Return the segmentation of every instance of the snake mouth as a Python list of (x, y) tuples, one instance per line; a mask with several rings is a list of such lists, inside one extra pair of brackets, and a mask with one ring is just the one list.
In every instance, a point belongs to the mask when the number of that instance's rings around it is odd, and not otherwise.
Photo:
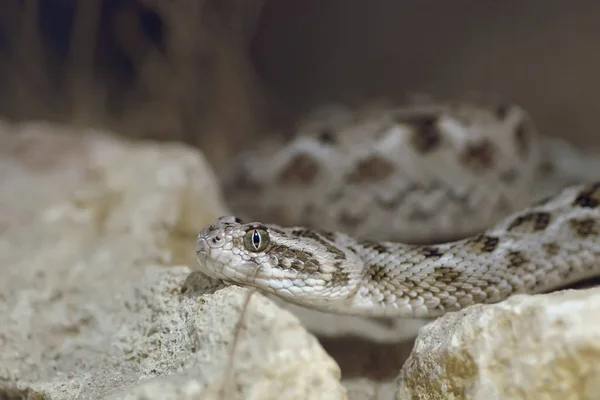
[(207, 253), (205, 251), (201, 250), (202, 251), (197, 251), (196, 254), (198, 263), (203, 266), (206, 266), (207, 257)]
[(208, 244), (205, 238), (200, 236), (197, 238), (196, 245), (196, 253), (198, 257), (203, 256), (205, 260), (209, 248)]

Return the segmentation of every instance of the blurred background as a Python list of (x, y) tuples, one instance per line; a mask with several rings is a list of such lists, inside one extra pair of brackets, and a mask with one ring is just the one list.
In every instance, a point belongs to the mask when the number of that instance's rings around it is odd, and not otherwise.
[(233, 153), (272, 132), (288, 132), (296, 119), (321, 104), (333, 102), (356, 104), (378, 99), (404, 99), (407, 93), (430, 93), (436, 96), (457, 96), (472, 91), (501, 95), (529, 109), (543, 134), (566, 137), (580, 146), (600, 137), (597, 132), (600, 104), (597, 99), (600, 88), (600, 2), (547, 0), (527, 1), (510, 0), (500, 1), (432, 0), (410, 1), (386, 0), (355, 1), (331, 0), (0, 0), (0, 115), (9, 120), (41, 119), (105, 128), (123, 136), (180, 141), (199, 146), (217, 168)]
[[(46, 120), (81, 128), (96, 127), (124, 137), (183, 142), (201, 149), (218, 174), (233, 154), (255, 144), (267, 135), (290, 135), (297, 120), (320, 105), (338, 102), (352, 106), (374, 101), (404, 101), (410, 93), (460, 98), (475, 92), (503, 97), (528, 109), (542, 134), (566, 138), (576, 146), (600, 145), (600, 2), (591, 0), (417, 0), (0, 0), (0, 121)], [(139, 297), (136, 269), (123, 267), (132, 260), (162, 259), (167, 247), (178, 264), (188, 259), (201, 213), (221, 213), (210, 200), (201, 206), (186, 200), (211, 197), (207, 175), (181, 179), (193, 189), (166, 195), (157, 173), (146, 174), (138, 162), (171, 162), (169, 153), (161, 158), (150, 155), (123, 156), (122, 166), (132, 173), (126, 179), (91, 190), (97, 178), (86, 175), (83, 194), (68, 192), (78, 181), (70, 176), (59, 179), (26, 171), (4, 179), (3, 193), (19, 195), (0, 197), (0, 230), (16, 226), (23, 233), (23, 247), (10, 245), (2, 263), (13, 273), (8, 294), (0, 293), (16, 311), (7, 314), (16, 325), (2, 324), (14, 338), (15, 350), (5, 352), (8, 357), (23, 354), (29, 365), (60, 349), (83, 348), (82, 364), (74, 364), (80, 355), (58, 356), (38, 366), (68, 371), (105, 365), (89, 356), (92, 352), (109, 361), (112, 374), (117, 364), (96, 349), (106, 350), (102, 335), (113, 327), (98, 329), (95, 321), (114, 320), (113, 291), (135, 290)], [(367, 393), (366, 378), (391, 384), (411, 350), (420, 321), (402, 321), (394, 325), (305, 313), (294, 311), (340, 365), (348, 388)], [(67, 193), (77, 215), (87, 209), (98, 221), (87, 231), (57, 231), (52, 224), (38, 225), (33, 207), (42, 207)], [(70, 157), (86, 147), (58, 142), (36, 144), (37, 151), (25, 154), (23, 164), (63, 174), (66, 168), (51, 168), (54, 158), (69, 158), (72, 166), (87, 165)], [(96, 236), (110, 255), (100, 269), (95, 269)], [(175, 213), (150, 212), (166, 206), (189, 217), (190, 222), (169, 222)], [(125, 313), (122, 320), (144, 322), (141, 312), (135, 318)], [(15, 315), (41, 319), (24, 325)], [(138, 380), (124, 363), (124, 379)], [(133, 340), (145, 355), (146, 329), (143, 340)], [(116, 214), (107, 231), (105, 219), (109, 212)], [(143, 248), (143, 257), (128, 248)], [(119, 307), (119, 312), (132, 312), (130, 307)], [(82, 261), (72, 268), (77, 253)], [(14, 171), (7, 161), (5, 171)], [(147, 227), (147, 235), (136, 235)]]

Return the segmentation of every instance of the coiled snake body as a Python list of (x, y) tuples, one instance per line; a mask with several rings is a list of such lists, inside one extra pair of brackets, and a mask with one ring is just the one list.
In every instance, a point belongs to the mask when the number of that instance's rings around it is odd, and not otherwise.
[[(547, 292), (600, 274), (600, 180), (598, 165), (538, 136), (526, 112), (514, 105), (483, 106), (460, 103), (434, 103), (351, 113), (339, 109), (307, 120), (291, 143), (277, 147), (269, 146), (239, 160), (225, 181), (230, 204), (244, 216), (265, 221), (245, 223), (237, 217), (222, 217), (198, 233), (197, 254), (201, 271), (218, 279), (258, 288), (304, 306), (331, 312), (368, 316), (413, 317), (433, 317), (477, 303), (496, 303), (514, 294)], [(307, 227), (283, 228), (268, 219)]]

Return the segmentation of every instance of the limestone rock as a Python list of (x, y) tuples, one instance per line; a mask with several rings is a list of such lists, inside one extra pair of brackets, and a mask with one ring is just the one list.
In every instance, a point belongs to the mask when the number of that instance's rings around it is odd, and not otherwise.
[(339, 382), (341, 372), (312, 335), (308, 334), (295, 317), (256, 292), (248, 299), (249, 290), (235, 287), (216, 290), (215, 283), (196, 273), (190, 275), (190, 266), (195, 265), (194, 242), (198, 229), (226, 213), (212, 172), (198, 152), (180, 145), (122, 141), (99, 132), (82, 133), (46, 124), (0, 125), (0, 327), (0, 398), (22, 394), (54, 399), (180, 399), (219, 398), (224, 392), (227, 398), (319, 398), (344, 399), (347, 394)]
[(398, 383), (397, 399), (478, 399), (482, 400), (511, 399), (583, 400), (600, 398), (600, 288), (582, 290), (570, 290), (535, 296), (519, 295), (499, 304), (488, 306), (477, 305), (462, 311), (448, 314), (421, 329), (412, 353), (402, 369)]

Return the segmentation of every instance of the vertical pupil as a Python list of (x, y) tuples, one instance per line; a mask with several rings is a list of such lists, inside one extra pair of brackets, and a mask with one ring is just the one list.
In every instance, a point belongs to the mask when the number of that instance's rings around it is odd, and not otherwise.
[(260, 244), (260, 234), (256, 230), (253, 232), (252, 241), (255, 248), (258, 248)]

